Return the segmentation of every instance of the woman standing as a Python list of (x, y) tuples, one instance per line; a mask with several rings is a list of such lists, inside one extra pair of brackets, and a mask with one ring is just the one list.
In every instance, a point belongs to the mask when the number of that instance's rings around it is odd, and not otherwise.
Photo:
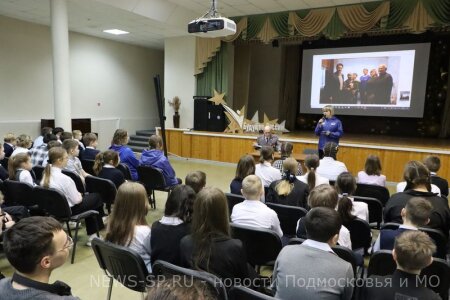
[(324, 155), (324, 148), (325, 144), (329, 142), (335, 142), (338, 146), (340, 137), (343, 135), (343, 129), (341, 121), (336, 117), (334, 115), (334, 109), (331, 105), (327, 105), (322, 108), (323, 113), (323, 117), (319, 120), (317, 125), (315, 129), (315, 133), (319, 138), (318, 150), (319, 152), (319, 158), (322, 159)]

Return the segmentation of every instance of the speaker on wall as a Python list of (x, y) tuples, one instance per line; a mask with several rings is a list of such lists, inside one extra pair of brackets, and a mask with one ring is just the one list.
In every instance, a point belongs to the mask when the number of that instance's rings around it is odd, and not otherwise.
[(221, 132), (225, 130), (226, 126), (226, 122), (225, 118), (224, 109), (221, 105), (216, 105), (208, 100), (211, 96), (194, 96), (194, 130), (204, 131), (208, 131)]

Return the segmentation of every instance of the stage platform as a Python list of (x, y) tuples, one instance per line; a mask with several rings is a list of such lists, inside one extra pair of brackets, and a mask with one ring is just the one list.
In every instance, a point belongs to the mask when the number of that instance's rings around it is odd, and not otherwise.
[[(382, 163), (382, 173), (386, 175), (388, 181), (402, 181), (404, 163), (413, 160), (421, 160), (428, 155), (433, 154), (438, 155), (441, 160), (441, 170), (437, 173), (442, 177), (450, 179), (450, 140), (446, 139), (402, 138), (377, 135), (365, 135), (347, 134), (341, 139), (338, 155), (338, 160), (343, 161), (351, 173), (355, 175), (363, 169), (366, 158), (369, 154), (374, 154), (379, 156)], [(252, 145), (258, 135), (246, 134), (235, 134), (195, 131), (191, 131), (187, 129), (166, 129), (167, 144), (169, 152), (182, 157), (236, 163), (243, 154), (251, 154), (254, 150)], [(317, 149), (318, 138), (312, 132), (291, 132), (280, 136), (280, 141), (288, 141), (294, 143), (294, 153), (302, 154), (306, 149)]]

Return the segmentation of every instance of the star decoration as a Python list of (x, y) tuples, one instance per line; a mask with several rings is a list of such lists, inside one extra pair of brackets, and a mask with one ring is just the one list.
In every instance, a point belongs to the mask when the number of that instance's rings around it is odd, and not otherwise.
[(224, 99), (223, 98), (225, 95), (225, 93), (219, 94), (214, 88), (214, 97), (207, 99), (212, 102), (216, 105), (222, 105), (220, 104), (226, 105), (226, 103)]
[(269, 120), (269, 119), (265, 113), (264, 114), (264, 125), (276, 125), (278, 120), (278, 119)]
[(241, 127), (231, 115), (230, 113), (226, 112), (225, 113), (225, 114), (230, 123), (225, 131), (225, 132), (232, 133), (243, 133), (243, 131)]

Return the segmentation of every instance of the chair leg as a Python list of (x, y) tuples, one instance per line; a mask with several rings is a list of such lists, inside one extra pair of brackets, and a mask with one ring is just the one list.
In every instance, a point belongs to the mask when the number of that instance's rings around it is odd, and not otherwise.
[(76, 248), (78, 240), (78, 235), (79, 225), (80, 221), (78, 220), (76, 223), (75, 232), (75, 236), (73, 240), (74, 243), (72, 251), (71, 264), (75, 263), (74, 262), (75, 255), (76, 251)]
[(151, 205), (152, 203), (152, 208), (156, 210), (156, 203), (155, 190), (152, 191), (153, 197), (153, 199)]
[(108, 289), (107, 300), (110, 300), (111, 299), (112, 291), (113, 283), (113, 279), (114, 278), (110, 277), (110, 280)]
[(71, 230), (69, 225), (69, 221), (66, 221), (66, 224), (69, 237), (73, 238), (72, 237)]

